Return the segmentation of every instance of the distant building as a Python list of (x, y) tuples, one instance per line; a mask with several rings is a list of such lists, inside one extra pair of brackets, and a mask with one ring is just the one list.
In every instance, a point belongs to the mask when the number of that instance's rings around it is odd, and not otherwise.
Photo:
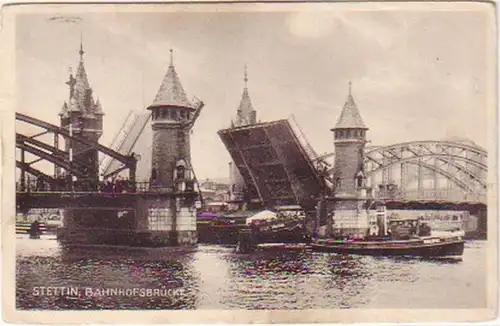
[(213, 202), (225, 202), (230, 200), (229, 184), (226, 182), (217, 181), (217, 180), (206, 179), (199, 182), (200, 190), (203, 199), (206, 204)]

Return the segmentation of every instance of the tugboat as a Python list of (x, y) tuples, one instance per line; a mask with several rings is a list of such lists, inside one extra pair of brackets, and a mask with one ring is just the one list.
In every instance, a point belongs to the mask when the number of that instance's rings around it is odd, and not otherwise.
[(278, 206), (274, 207), (274, 211), (264, 210), (246, 219), (246, 226), (240, 229), (238, 233), (237, 244), (237, 251), (241, 253), (248, 253), (256, 250), (257, 247), (264, 248), (281, 248), (285, 249), (296, 248), (303, 248), (305, 244), (309, 243), (311, 239), (309, 234), (306, 229), (306, 213), (298, 206)]
[(461, 256), (464, 250), (464, 231), (444, 232), (432, 236), (430, 227), (421, 218), (415, 219), (402, 219), (387, 221), (385, 217), (385, 211), (384, 207), (378, 207), (376, 217), (369, 221), (370, 230), (368, 236), (359, 235), (355, 237), (344, 237), (338, 233), (330, 237), (321, 238), (317, 236), (313, 238), (311, 245), (313, 250), (317, 251), (350, 254), (381, 256), (411, 256), (428, 257)]

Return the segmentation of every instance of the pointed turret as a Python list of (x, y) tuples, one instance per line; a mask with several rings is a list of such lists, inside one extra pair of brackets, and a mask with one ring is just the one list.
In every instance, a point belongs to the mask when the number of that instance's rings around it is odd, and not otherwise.
[(170, 50), (170, 64), (166, 73), (156, 96), (153, 102), (148, 109), (155, 107), (159, 107), (166, 106), (186, 108), (194, 109), (193, 104), (189, 101), (182, 85), (173, 64), (173, 52), (174, 51)]
[(66, 83), (69, 87), (69, 97), (68, 101), (64, 103), (63, 108), (60, 115), (62, 120), (61, 125), (65, 126), (76, 120), (80, 121), (80, 125), (90, 133), (89, 137), (98, 139), (102, 133), (102, 115), (104, 115), (101, 105), (94, 101), (92, 88), (90, 86), (85, 68), (83, 57), (84, 54), (83, 43), (81, 40), (80, 44), (79, 55), (80, 56), (77, 70), (74, 76), (71, 67), (69, 70), (69, 79)]
[(99, 99), (98, 97), (94, 105), (94, 114), (99, 115), (104, 115), (104, 112), (103, 112), (101, 104)]
[(363, 121), (352, 95), (352, 89), (351, 91), (352, 85), (350, 81), (349, 86), (349, 92), (347, 100), (344, 105), (339, 118), (336, 125), (332, 130), (339, 129), (367, 129)]
[(82, 112), (88, 113), (92, 113), (90, 105), (92, 101), (91, 100), (91, 90), (84, 64), (83, 57), (84, 52), (83, 48), (83, 44), (81, 41), (79, 55), (80, 53), (80, 61), (77, 70), (75, 78), (73, 95), (80, 109), (82, 109)]
[(249, 95), (248, 88), (248, 80), (247, 67), (245, 64), (244, 77), (244, 87), (243, 92), (237, 112), (236, 125), (237, 126), (247, 125), (256, 123), (256, 112), (253, 108), (251, 100)]
[(80, 59), (75, 76), (74, 77), (70, 69), (70, 73), (69, 80), (65, 83), (70, 87), (68, 110), (71, 112), (75, 112), (80, 111), (84, 116), (93, 117), (97, 110), (98, 114), (103, 114), (102, 108), (95, 105), (93, 98), (92, 89), (90, 86), (84, 64), (83, 55), (84, 55), (83, 44), (81, 41), (79, 51)]
[(68, 106), (66, 101), (65, 100), (61, 110), (59, 114), (59, 116), (64, 117), (66, 117), (68, 114)]

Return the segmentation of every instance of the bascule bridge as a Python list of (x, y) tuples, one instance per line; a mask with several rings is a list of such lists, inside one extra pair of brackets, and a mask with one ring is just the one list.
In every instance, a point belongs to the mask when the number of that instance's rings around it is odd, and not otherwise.
[(350, 89), (347, 100), (342, 107), (337, 123), (333, 129), (335, 152), (318, 155), (307, 140), (294, 118), (241, 126), (237, 126), (219, 131), (219, 136), (225, 145), (241, 175), (252, 200), (269, 209), (282, 205), (300, 205), (314, 216), (318, 207), (318, 199), (333, 192), (338, 200), (336, 204), (337, 221), (342, 214), (344, 227), (355, 220), (356, 211), (362, 211), (362, 201), (371, 196), (373, 200), (382, 201), (392, 211), (405, 211), (404, 214), (435, 214), (439, 211), (451, 218), (455, 215), (472, 216), (470, 228), (476, 236), (485, 236), (487, 227), (487, 151), (474, 144), (451, 140), (420, 140), (383, 146), (368, 146), (366, 138), (368, 129), (364, 124)]
[[(170, 64), (154, 100), (147, 109), (150, 113), (147, 118), (138, 120), (139, 131), (143, 130), (145, 124), (150, 120), (153, 133), (150, 181), (137, 183), (135, 176), (138, 158), (132, 151), (134, 145), (121, 146), (117, 150), (101, 145), (98, 141), (103, 131), (103, 111), (99, 100), (94, 99), (85, 68), (83, 57), (84, 51), (81, 43), (79, 64), (75, 76), (71, 72), (68, 80), (69, 96), (60, 113), (61, 127), (17, 112), (15, 120), (28, 126), (44, 129), (32, 135), (16, 133), (16, 143), (19, 153), (16, 164), (21, 173), (16, 198), (18, 212), (26, 212), (32, 209), (58, 209), (63, 212), (63, 227), (58, 230), (58, 240), (68, 243), (134, 245), (146, 246), (181, 245), (194, 245), (197, 241), (195, 204), (198, 197), (195, 176), (191, 163), (190, 134), (204, 104), (198, 100), (189, 101), (173, 64), (173, 51), (170, 52)], [(47, 161), (55, 165), (54, 175), (49, 175), (38, 167), (39, 162)], [(104, 180), (99, 180), (99, 154), (107, 158), (103, 174)], [(41, 139), (49, 134), (53, 134), (52, 145)], [(115, 177), (128, 169), (128, 179)], [(63, 148), (59, 145), (62, 137), (65, 144)], [(39, 158), (30, 160), (32, 155)]]

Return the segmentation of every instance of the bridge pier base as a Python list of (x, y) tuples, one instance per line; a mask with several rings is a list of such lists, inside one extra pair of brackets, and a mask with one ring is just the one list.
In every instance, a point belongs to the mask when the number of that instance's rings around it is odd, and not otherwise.
[(146, 233), (150, 232), (152, 235), (152, 242), (172, 246), (191, 246), (196, 245), (198, 240), (197, 236), (196, 215), (195, 209), (191, 207), (190, 202), (177, 197), (170, 197), (166, 198), (153, 198), (155, 199), (141, 198), (137, 199), (135, 206), (135, 223), (136, 229)]
[(197, 232), (195, 201), (198, 194), (192, 191), (188, 192), (153, 193), (135, 194), (130, 193), (108, 194), (81, 194), (75, 193), (71, 196), (62, 196), (54, 194), (38, 196), (29, 194), (18, 195), (17, 202), (18, 211), (26, 211), (31, 207), (59, 207), (62, 214), (62, 226), (58, 230), (58, 239), (62, 244), (95, 245), (113, 245), (147, 247), (190, 246), (196, 245), (198, 241)]

